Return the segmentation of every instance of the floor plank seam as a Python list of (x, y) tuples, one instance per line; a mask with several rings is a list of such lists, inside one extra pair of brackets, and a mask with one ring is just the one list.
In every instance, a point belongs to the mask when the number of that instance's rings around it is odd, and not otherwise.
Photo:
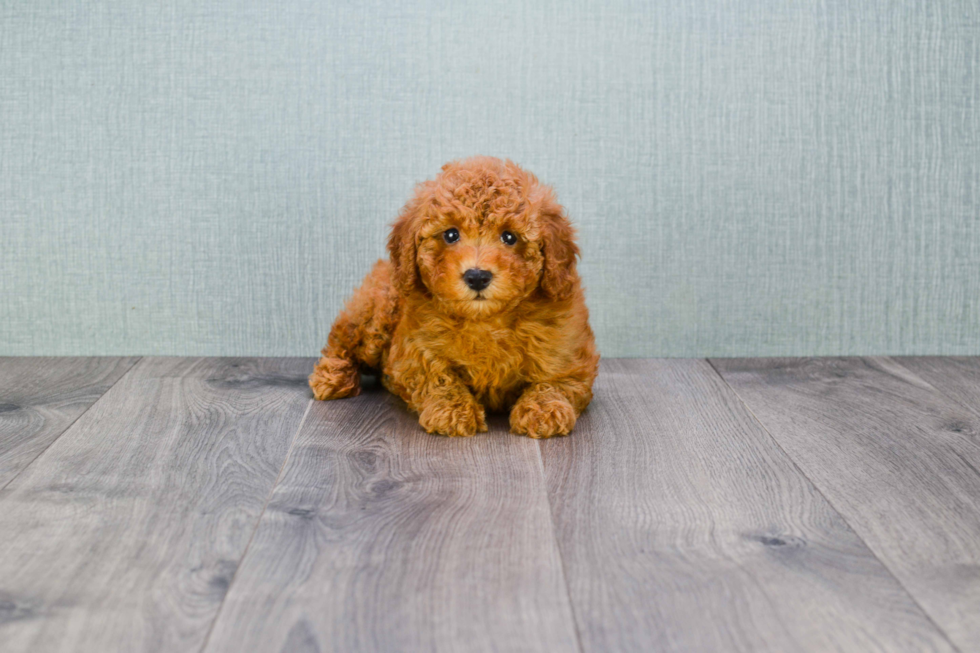
[(547, 478), (543, 461), (542, 444), (539, 440), (536, 444), (537, 456), (542, 480), (544, 497), (548, 508), (555, 550), (558, 556), (561, 570), (561, 578), (565, 591), (579, 652), (584, 653), (585, 649), (583, 644), (575, 608), (572, 600), (564, 558), (559, 544), (557, 528), (551, 498), (548, 491)]
[(965, 409), (969, 412), (980, 417), (980, 410), (938, 387), (930, 382), (922, 376), (906, 365), (902, 363), (901, 357), (890, 356), (884, 357), (894, 363), (932, 389), (939, 395), (947, 399), (953, 403)]
[(46, 452), (85, 415), (95, 407), (109, 392), (135, 369), (145, 357), (138, 357), (124, 373), (114, 382), (89, 406), (84, 410), (73, 420), (46, 446), (26, 465), (21, 469), (2, 486), (0, 486), (0, 493), (10, 485), (22, 474), (28, 469), (32, 467), (37, 460)]
[(292, 455), (296, 438), (302, 429), (314, 403), (314, 399), (310, 399), (303, 415), (291, 439), (281, 467), (255, 523), (253, 530), (239, 560), (226, 589), (220, 605), (209, 627), (199, 653), (206, 651), (210, 642), (210, 638), (219, 619), (227, 599), (231, 592), (238, 574), (244, 563), (255, 536), (258, 531), (265, 513)]
[(788, 453), (733, 386), (726, 380), (712, 360), (709, 357), (706, 361), (722, 381), (731, 391), (748, 412), (802, 476), (827, 503), (847, 526), (864, 544), (868, 550), (902, 589), (914, 605), (918, 607), (927, 620), (947, 642), (954, 651), (963, 652), (956, 645), (945, 630), (935, 621), (930, 613), (924, 608), (892, 569), (860, 534), (823, 491), (799, 465), (796, 460)]

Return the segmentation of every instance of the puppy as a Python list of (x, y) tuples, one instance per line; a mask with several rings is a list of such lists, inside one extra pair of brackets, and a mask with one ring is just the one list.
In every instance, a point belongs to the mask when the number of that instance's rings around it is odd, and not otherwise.
[(335, 322), (309, 383), (317, 400), (356, 396), (360, 391), (360, 371), (379, 373), (385, 387), (405, 401), (426, 431), (450, 436), (469, 436), (486, 430), (485, 410), (510, 410), (511, 431), (537, 439), (570, 434), (580, 413), (590, 402), (599, 359), (576, 266), (578, 251), (573, 230), (551, 190), (514, 163), (489, 157), (477, 157), (444, 165), (436, 179), (422, 183), (394, 223), (387, 245), (391, 261), (378, 261)]

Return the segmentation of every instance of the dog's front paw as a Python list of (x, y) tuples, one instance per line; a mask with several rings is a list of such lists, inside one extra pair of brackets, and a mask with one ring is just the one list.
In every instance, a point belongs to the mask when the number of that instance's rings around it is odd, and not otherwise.
[(434, 400), (427, 403), (419, 413), (419, 423), (427, 432), (450, 436), (471, 436), (478, 432), (486, 432), (485, 409), (471, 397), (452, 400)]
[(316, 400), (326, 400), (357, 396), (360, 392), (360, 374), (356, 365), (349, 361), (338, 358), (324, 358), (320, 359), (309, 379), (309, 384)]
[(534, 438), (547, 438), (557, 435), (569, 435), (576, 422), (576, 413), (569, 401), (562, 396), (536, 396), (532, 395), (522, 397), (513, 407), (510, 414), (510, 426), (513, 433)]

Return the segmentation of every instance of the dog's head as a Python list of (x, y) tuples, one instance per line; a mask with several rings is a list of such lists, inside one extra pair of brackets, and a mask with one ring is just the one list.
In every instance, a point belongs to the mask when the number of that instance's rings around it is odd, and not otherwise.
[(551, 299), (563, 299), (570, 295), (574, 287), (578, 249), (574, 241), (575, 233), (549, 188), (512, 162), (489, 157), (476, 157), (446, 164), (435, 179), (421, 184), (394, 224), (388, 242), (396, 285), (403, 294), (419, 290), (437, 298), (447, 312), (464, 317), (487, 316), (511, 308), (539, 289)]

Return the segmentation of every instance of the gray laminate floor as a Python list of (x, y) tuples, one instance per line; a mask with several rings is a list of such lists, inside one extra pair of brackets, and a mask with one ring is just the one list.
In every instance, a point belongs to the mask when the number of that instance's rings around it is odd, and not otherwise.
[(490, 433), (463, 440), (426, 435), (400, 402), (374, 387), (355, 399), (314, 403), (305, 384), (313, 359), (103, 358), (0, 358), (0, 652), (59, 651), (695, 651), (980, 651), (980, 358), (887, 358), (604, 361), (591, 406), (570, 437), (538, 442), (506, 433), (506, 416), (494, 416)]

